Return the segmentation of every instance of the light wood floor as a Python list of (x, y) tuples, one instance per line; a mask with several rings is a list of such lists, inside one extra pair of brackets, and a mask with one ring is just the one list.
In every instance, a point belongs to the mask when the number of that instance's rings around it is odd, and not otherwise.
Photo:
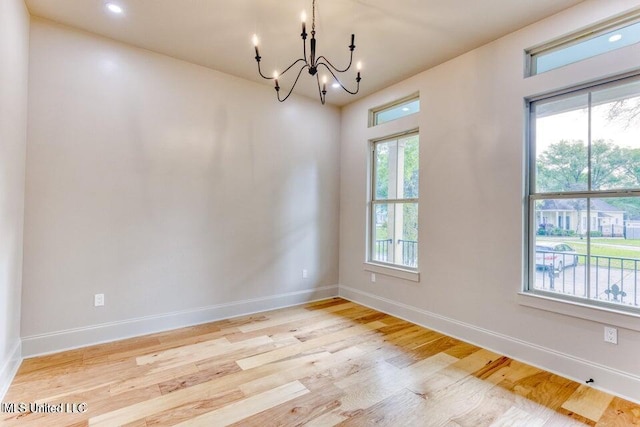
[(0, 413), (0, 424), (26, 426), (116, 426), (194, 425), (283, 426), (374, 425), (403, 426), (569, 426), (574, 425), (625, 426), (640, 425), (640, 407), (624, 400), (491, 352), (342, 299), (335, 298), (305, 305), (25, 360), (6, 396), (5, 402), (87, 403), (87, 412), (71, 414), (44, 413), (14, 414)]

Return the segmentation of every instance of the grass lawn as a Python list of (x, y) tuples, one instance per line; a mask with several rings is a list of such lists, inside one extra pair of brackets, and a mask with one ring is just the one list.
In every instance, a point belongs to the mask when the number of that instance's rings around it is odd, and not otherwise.
[(591, 238), (592, 243), (600, 243), (616, 245), (625, 246), (637, 246), (640, 250), (640, 239), (634, 239), (612, 238)]
[[(599, 256), (617, 258), (637, 259), (640, 260), (640, 250), (626, 249), (597, 244), (595, 240), (592, 240), (591, 249), (591, 256)], [(606, 258), (598, 258), (598, 266), (608, 267), (609, 265), (614, 268), (622, 268), (622, 260), (617, 259), (613, 259), (610, 261)], [(575, 249), (578, 254), (586, 255), (587, 251), (587, 242), (586, 241), (573, 241), (569, 243)], [(629, 261), (624, 261), (624, 268), (629, 269), (636, 269), (636, 263)], [(584, 264), (585, 260), (585, 257), (579, 257), (579, 264)]]

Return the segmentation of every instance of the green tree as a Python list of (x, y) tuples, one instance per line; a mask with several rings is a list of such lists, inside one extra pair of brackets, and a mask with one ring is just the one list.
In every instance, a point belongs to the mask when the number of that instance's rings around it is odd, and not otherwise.
[(624, 177), (624, 171), (623, 169), (624, 159), (622, 150), (616, 145), (610, 142), (606, 142), (603, 140), (595, 140), (591, 146), (591, 173), (592, 189), (597, 190), (619, 187), (623, 181)]
[(636, 187), (640, 186), (640, 149), (636, 148), (624, 148), (621, 150), (622, 164), (622, 168), (624, 172), (627, 179), (626, 185), (630, 187)]
[[(579, 191), (588, 189), (588, 174), (589, 170), (588, 147), (582, 140), (576, 140), (570, 141), (563, 140), (552, 144), (538, 157), (536, 164), (537, 168), (537, 177), (536, 181), (537, 191), (546, 192)], [(615, 144), (600, 139), (592, 142), (591, 147), (591, 188), (595, 190), (618, 187), (626, 180), (624, 166), (626, 162), (625, 152)]]
[(588, 151), (584, 142), (580, 140), (576, 141), (563, 140), (552, 144), (542, 153), (538, 157), (536, 163), (536, 189), (540, 192), (554, 192), (583, 190), (587, 188), (588, 157)]

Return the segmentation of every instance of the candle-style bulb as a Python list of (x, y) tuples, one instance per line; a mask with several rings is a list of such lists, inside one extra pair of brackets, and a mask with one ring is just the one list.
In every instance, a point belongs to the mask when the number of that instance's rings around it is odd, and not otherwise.
[(258, 46), (259, 40), (256, 34), (254, 34), (252, 38), (252, 41), (254, 45), (256, 57), (256, 59), (259, 63), (260, 59), (259, 50)]
[(359, 60), (356, 65), (358, 71), (360, 71), (362, 67), (362, 64)]
[(304, 11), (302, 11), (301, 15), (302, 27), (302, 31), (301, 35), (304, 41), (306, 38), (306, 18), (307, 20), (306, 12)]

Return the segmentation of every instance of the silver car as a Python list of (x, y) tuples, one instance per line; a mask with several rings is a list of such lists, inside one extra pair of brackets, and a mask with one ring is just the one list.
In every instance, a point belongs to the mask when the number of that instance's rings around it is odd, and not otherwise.
[(569, 266), (576, 266), (578, 263), (578, 256), (576, 252), (572, 247), (565, 243), (557, 242), (536, 242), (536, 267), (548, 270), (560, 271)]

